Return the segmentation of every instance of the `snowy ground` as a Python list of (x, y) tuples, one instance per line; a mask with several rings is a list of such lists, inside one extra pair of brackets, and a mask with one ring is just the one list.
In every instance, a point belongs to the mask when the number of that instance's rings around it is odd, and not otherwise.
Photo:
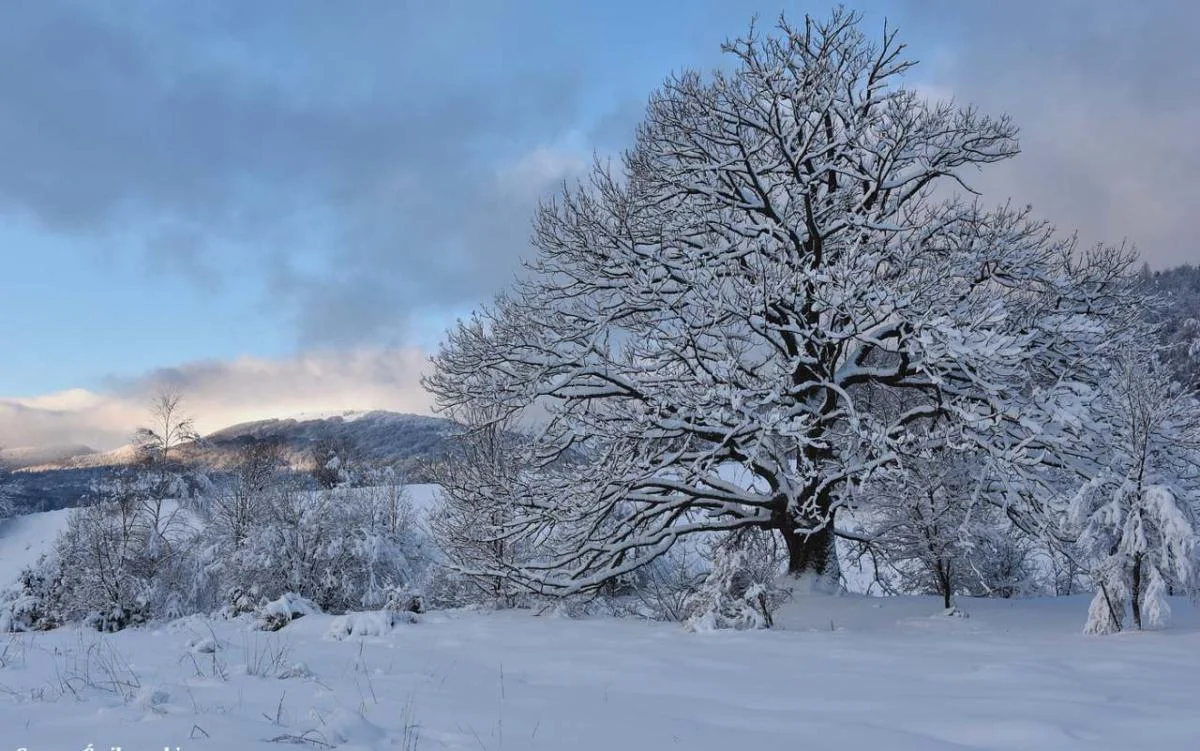
[[(677, 625), (613, 619), (571, 619), (523, 612), (426, 614), (419, 623), (380, 629), (379, 616), (358, 616), (357, 626), (380, 634), (339, 638), (347, 621), (323, 615), (307, 616), (273, 635), (251, 630), (248, 623), (195, 618), (111, 635), (72, 629), (43, 634), (0, 635), (0, 751), (161, 750), (320, 748), (612, 751), (616, 749), (837, 749), (841, 751), (936, 751), (940, 749), (1200, 749), (1200, 617), (1189, 602), (1176, 600), (1173, 626), (1161, 631), (1092, 638), (1080, 634), (1087, 598), (963, 601), (969, 619), (941, 617), (935, 598), (806, 597), (787, 606), (776, 632), (689, 634)], [(67, 517), (64, 511), (0, 522), (0, 587), (8, 584), (51, 543)], [(421, 512), (435, 501), (430, 487), (413, 487), (414, 506)]]
[(248, 630), (246, 623), (196, 619), (108, 636), (75, 630), (12, 636), (0, 650), (0, 749), (175, 749), (277, 749), (285, 742), (314, 748), (453, 749), (824, 749), (888, 751), (954, 749), (1195, 749), (1200, 738), (1200, 621), (1186, 602), (1176, 603), (1177, 624), (1169, 630), (1105, 638), (1079, 635), (1087, 600), (970, 601), (967, 620), (933, 615), (938, 603), (928, 598), (871, 599), (847, 596), (796, 603), (785, 616), (787, 631), (690, 634), (673, 625), (610, 619), (575, 620), (520, 612), (431, 614), (377, 636), (332, 638), (335, 616), (307, 616), (273, 635)]

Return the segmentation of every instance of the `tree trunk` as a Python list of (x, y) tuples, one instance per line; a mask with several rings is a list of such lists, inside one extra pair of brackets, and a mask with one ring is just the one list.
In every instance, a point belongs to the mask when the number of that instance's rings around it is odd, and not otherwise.
[(944, 609), (949, 610), (952, 606), (952, 581), (951, 566), (949, 562), (940, 562), (938, 568), (938, 575), (939, 583), (943, 599)]
[(1135, 625), (1138, 630), (1142, 630), (1142, 619), (1140, 597), (1141, 599), (1142, 569), (1142, 555), (1135, 555), (1132, 574), (1131, 595), (1131, 603), (1132, 613)]
[(785, 522), (779, 528), (787, 547), (789, 559), (788, 574), (795, 578), (810, 578), (822, 588), (835, 589), (838, 585), (840, 570), (835, 544), (836, 538), (833, 531), (833, 522), (831, 518), (820, 530), (807, 534), (794, 532), (793, 524)]

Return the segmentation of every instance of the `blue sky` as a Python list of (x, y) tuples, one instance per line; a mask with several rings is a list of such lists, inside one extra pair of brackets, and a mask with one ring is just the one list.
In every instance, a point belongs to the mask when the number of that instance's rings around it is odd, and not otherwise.
[[(149, 390), (168, 384), (193, 393), (212, 423), (286, 408), (422, 407), (415, 371), (446, 325), (503, 286), (526, 251), (530, 213), (539, 198), (586, 167), (593, 154), (613, 155), (627, 144), (648, 94), (670, 71), (721, 65), (720, 41), (744, 31), (752, 15), (824, 13), (825, 5), (712, 0), (688, 2), (280, 1), (186, 3), (49, 1), (0, 7), (0, 261), (0, 445), (71, 439), (113, 443)], [(1025, 155), (980, 178), (989, 199), (1017, 198), (1088, 241), (1130, 239), (1155, 267), (1198, 260), (1188, 218), (1200, 196), (1193, 182), (1200, 156), (1193, 134), (1200, 110), (1199, 13), (1187, 3), (1065, 0), (1050, 2), (854, 2), (874, 27), (887, 15), (921, 62), (912, 84), (1011, 114), (1023, 128)]]

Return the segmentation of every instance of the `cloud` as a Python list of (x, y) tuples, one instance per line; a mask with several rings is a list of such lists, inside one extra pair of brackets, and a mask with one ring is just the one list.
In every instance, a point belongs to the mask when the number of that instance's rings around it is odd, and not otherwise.
[(136, 426), (137, 412), (134, 406), (121, 399), (110, 397), (80, 389), (76, 389), (28, 399), (0, 399), (0, 448), (18, 448), (84, 444), (97, 448), (111, 448), (126, 442), (133, 431), (128, 426)]
[(126, 443), (135, 428), (145, 422), (149, 401), (158, 391), (176, 391), (184, 396), (185, 410), (195, 417), (201, 432), (209, 432), (242, 421), (293, 415), (305, 412), (381, 409), (428, 414), (431, 401), (418, 382), (428, 358), (416, 349), (384, 350), (360, 349), (340, 352), (311, 353), (282, 359), (244, 357), (230, 362), (198, 362), (158, 370), (138, 377), (112, 379), (100, 390), (76, 389), (22, 399), (0, 399), (0, 446), (14, 447), (83, 444), (106, 450)]
[(429, 311), (444, 312), (479, 303), (511, 279), (522, 256), (528, 255), (531, 217), (539, 199), (581, 171), (586, 160), (566, 146), (537, 144), (507, 161), (471, 177), (429, 179), (421, 173), (399, 168), (360, 194), (354, 208), (355, 221), (327, 267), (313, 271), (300, 270), (290, 257), (278, 257), (271, 271), (273, 299), (286, 305), (305, 346), (323, 346), (347, 342), (374, 341), (394, 345), (412, 342), (414, 318)]
[(1084, 244), (1132, 242), (1153, 267), (1200, 261), (1190, 222), (1192, 208), (1200, 202), (1200, 142), (1193, 137), (1200, 124), (1200, 100), (1193, 94), (1200, 77), (1200, 57), (1194, 54), (1200, 4), (1161, 1), (1085, 0), (1051, 3), (1017, 0), (1000, 4), (913, 0), (903, 5), (901, 33), (937, 28), (940, 43), (917, 50), (927, 60), (913, 72), (923, 84), (980, 106), (987, 113), (1009, 113), (1021, 129), (1022, 155), (1005, 163), (989, 167), (971, 183), (984, 192), (986, 200), (1028, 203), (1068, 233), (1077, 230)]

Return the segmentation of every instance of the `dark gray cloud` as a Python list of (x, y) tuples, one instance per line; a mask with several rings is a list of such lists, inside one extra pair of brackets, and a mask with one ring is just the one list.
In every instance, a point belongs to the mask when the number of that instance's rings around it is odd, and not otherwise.
[[(152, 271), (183, 276), (216, 293), (233, 278), (255, 280), (266, 314), (291, 320), (303, 345), (397, 344), (408, 339), (414, 319), (470, 306), (510, 279), (527, 244), (530, 214), (538, 196), (586, 163), (592, 149), (608, 155), (628, 142), (651, 85), (673, 68), (718, 62), (713, 14), (740, 19), (719, 35), (741, 33), (755, 3), (712, 3), (686, 15), (658, 11), (641, 23), (634, 3), (611, 11), (595, 5), (434, 2), (321, 2), (101, 3), (46, 0), (8, 4), (0, 13), (0, 214), (23, 214), (54, 231), (88, 238), (130, 235)], [(1156, 266), (1198, 260), (1188, 218), (1199, 199), (1200, 146), (1193, 135), (1200, 120), (1200, 5), (1185, 2), (911, 0), (868, 5), (870, 20), (890, 14), (923, 62), (913, 78), (1014, 117), (1023, 129), (1025, 155), (980, 177), (990, 197), (1028, 201), (1065, 228), (1080, 228), (1084, 239), (1132, 240)], [(633, 48), (660, 67), (640, 78), (607, 74)], [(692, 59), (656, 59), (651, 51), (660, 43)], [(768, 20), (780, 2), (758, 8)]]

